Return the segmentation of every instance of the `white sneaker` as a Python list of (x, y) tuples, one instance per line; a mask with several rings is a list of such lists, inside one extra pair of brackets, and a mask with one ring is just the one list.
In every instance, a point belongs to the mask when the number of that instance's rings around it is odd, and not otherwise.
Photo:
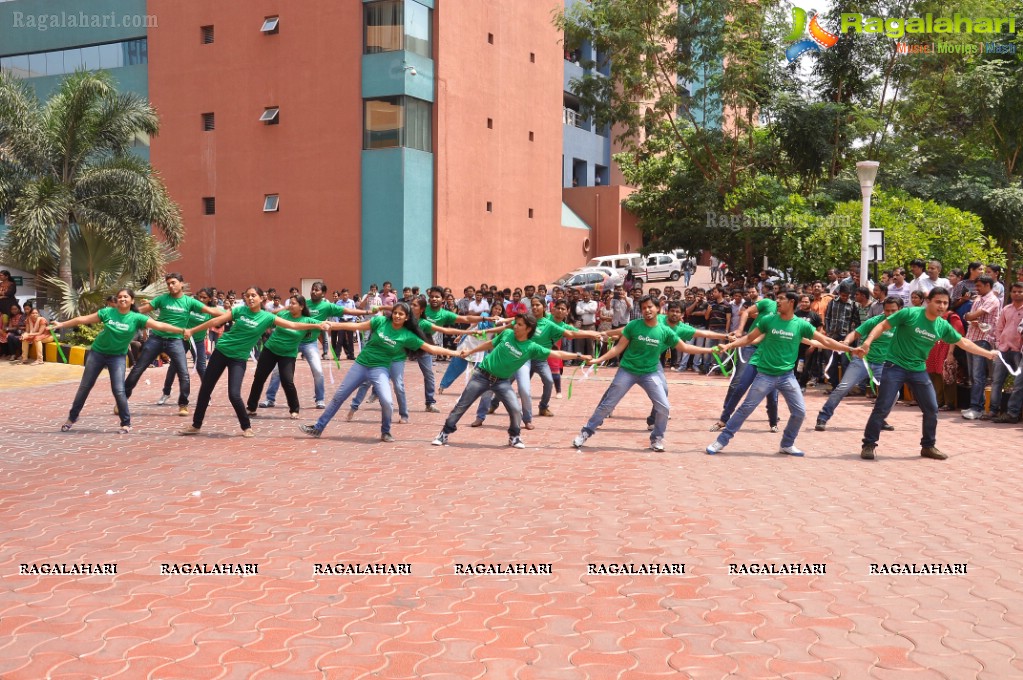
[(156, 405), (161, 405), (159, 406), (165, 405), (168, 401), (170, 397), (170, 395), (163, 394), (156, 402)]
[(780, 448), (779, 453), (796, 457), (803, 457), (806, 453), (794, 446), (789, 446)]
[(775, 433), (779, 432), (779, 427), (776, 425), (774, 425), (770, 427), (770, 431), (773, 433)]
[(325, 409), (325, 402), (323, 401), (317, 401), (315, 405), (315, 408), (321, 410)]
[(649, 431), (653, 431), (655, 426), (653, 423), (648, 423), (647, 426), (647, 430)]
[(556, 399), (562, 399), (562, 394), (561, 392), (557, 392), (555, 396)]
[(716, 421), (709, 429), (710, 432), (717, 432), (723, 429), (724, 425), (720, 422), (722, 421)]
[(581, 448), (590, 436), (587, 432), (581, 432), (572, 440), (572, 446), (576, 448)]
[(650, 449), (657, 452), (662, 452), (666, 449), (662, 438), (657, 438), (651, 442)]
[(705, 452), (709, 455), (717, 454), (719, 452), (724, 448), (723, 444), (716, 440), (710, 444), (706, 447)]
[(448, 434), (442, 432), (432, 441), (432, 445), (437, 446), (443, 446), (448, 444)]
[(982, 413), (971, 409), (966, 410), (962, 411), (962, 418), (970, 420), (976, 420), (981, 418)]
[(520, 449), (525, 449), (526, 447), (524, 443), (519, 436), (509, 437), (508, 445), (515, 448)]

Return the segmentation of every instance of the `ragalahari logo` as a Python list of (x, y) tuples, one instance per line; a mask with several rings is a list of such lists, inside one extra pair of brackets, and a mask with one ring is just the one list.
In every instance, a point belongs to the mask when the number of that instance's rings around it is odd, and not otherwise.
[(826, 50), (832, 47), (837, 43), (839, 36), (828, 31), (821, 27), (818, 21), (818, 15), (815, 13), (810, 21), (808, 30), (809, 38), (803, 37), (807, 30), (807, 11), (798, 7), (793, 7), (792, 11), (793, 17), (793, 28), (784, 41), (793, 43), (786, 48), (786, 56), (790, 64), (806, 52)]

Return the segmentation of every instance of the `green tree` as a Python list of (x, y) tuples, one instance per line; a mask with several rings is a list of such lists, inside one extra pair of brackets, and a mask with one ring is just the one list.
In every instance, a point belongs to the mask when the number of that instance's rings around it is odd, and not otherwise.
[(4, 245), (8, 257), (29, 269), (54, 267), (66, 290), (74, 290), (71, 243), (80, 228), (88, 226), (94, 235), (124, 257), (126, 272), (135, 280), (146, 281), (157, 275), (158, 258), (153, 257), (155, 247), (144, 226), (150, 224), (162, 233), (168, 245), (176, 248), (184, 234), (178, 207), (170, 197), (161, 179), (148, 163), (130, 152), (138, 136), (154, 136), (158, 130), (157, 112), (143, 99), (133, 94), (118, 93), (108, 73), (79, 71), (65, 79), (50, 99), (42, 105), (24, 82), (0, 71), (0, 212), (6, 213), (9, 226)]

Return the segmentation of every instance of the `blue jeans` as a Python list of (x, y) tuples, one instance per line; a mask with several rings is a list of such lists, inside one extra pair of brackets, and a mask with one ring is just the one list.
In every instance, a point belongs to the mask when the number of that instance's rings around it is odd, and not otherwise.
[[(1002, 390), (1006, 385), (1006, 379), (1009, 375), (1009, 371), (1001, 361), (994, 359), (994, 376), (991, 380), (991, 413), (1007, 410), (1002, 402), (1004, 394)], [(1003, 352), (1002, 354), (1013, 368), (1019, 368), (1021, 355), (1019, 352)], [(1013, 383), (1017, 390), (1023, 390), (1023, 376), (1018, 376)], [(1012, 400), (1007, 399), (1006, 405)]]
[[(970, 374), (972, 382), (970, 397), (970, 409), (983, 413), (985, 409), (985, 391), (989, 360), (981, 356), (970, 354), (969, 359)], [(991, 349), (991, 343), (982, 340), (975, 343), (978, 347), (985, 349)], [(992, 391), (992, 410), (996, 410), (993, 389)], [(997, 361), (998, 365), (1001, 366), (1001, 362)]]
[(161, 353), (167, 354), (171, 362), (171, 370), (178, 376), (180, 391), (178, 402), (178, 406), (187, 406), (189, 402), (190, 388), (190, 381), (182, 338), (166, 338), (151, 334), (149, 339), (144, 343), (139, 358), (123, 383), (126, 397), (130, 399), (132, 393), (143, 373)]
[(654, 428), (650, 436), (651, 442), (663, 438), (667, 425), (670, 407), (664, 388), (663, 372), (656, 372), (640, 375), (632, 373), (625, 369), (619, 368), (614, 378), (602, 397), (595, 411), (581, 430), (585, 433), (592, 436), (631, 388), (638, 384), (646, 393), (653, 403), (655, 415)]
[(692, 276), (692, 272), (688, 271), (684, 271), (683, 273), (684, 279), (684, 283), (685, 287), (689, 288), (691, 278)]
[(759, 404), (773, 392), (780, 392), (785, 401), (790, 413), (781, 441), (781, 447), (793, 446), (805, 416), (805, 406), (801, 390), (792, 371), (779, 376), (772, 376), (757, 371), (746, 399), (727, 422), (725, 427), (718, 436), (717, 441), (726, 446)]
[(108, 369), (111, 384), (111, 388), (118, 410), (121, 426), (130, 426), (131, 422), (129, 406), (124, 387), (124, 379), (126, 367), (125, 355), (108, 355), (92, 350), (87, 356), (81, 381), (69, 413), (68, 420), (76, 423), (86, 401), (100, 374), (104, 368)]
[[(746, 346), (739, 349), (745, 359), (745, 363), (738, 359), (734, 362), (738, 365), (734, 370), (739, 372), (737, 376), (734, 372), (728, 388), (724, 405), (719, 421), (726, 424), (758, 375), (757, 367), (748, 362), (755, 353), (756, 347)], [(773, 428), (778, 422), (778, 395), (776, 391), (772, 391), (767, 397), (767, 410), (769, 423)]]
[(355, 361), (347, 372), (344, 379), (321, 415), (315, 424), (317, 430), (323, 431), (344, 403), (346, 399), (364, 383), (368, 381), (372, 383), (378, 397), (381, 408), (381, 434), (390, 434), (393, 405), (388, 371), (388, 367), (367, 367)]
[[(659, 364), (658, 367), (657, 372), (661, 380), (666, 398), (668, 395), (668, 386), (663, 366)], [(656, 424), (656, 408), (652, 406), (650, 413), (648, 416), (646, 421), (648, 426)]]
[[(183, 340), (183, 345), (186, 351), (192, 355), (195, 364), (195, 368), (201, 379), (204, 375), (207, 364), (207, 357), (205, 343), (205, 339), (194, 339), (194, 351), (191, 343), (187, 340)], [(175, 377), (175, 372), (169, 370), (166, 374), (163, 389), (163, 394), (167, 396), (171, 394), (173, 382)]]
[(478, 368), (473, 371), (472, 376), (452, 411), (445, 421), (442, 432), (448, 434), (456, 432), (458, 421), (477, 399), (486, 394), (496, 395), (497, 399), (503, 403), (509, 414), (510, 422), (508, 433), (510, 437), (516, 437), (520, 435), (521, 427), (521, 412), (510, 379), (501, 379), (491, 375)]
[(449, 388), (454, 382), (469, 366), (469, 361), (460, 357), (451, 357), (439, 386), (443, 389)]
[[(868, 382), (870, 378), (862, 360), (857, 360), (850, 363), (843, 375), (841, 383), (832, 392), (818, 416), (817, 419), (826, 423), (833, 415), (839, 403), (852, 389), (860, 384), (865, 378)], [(883, 373), (883, 363), (871, 363), (870, 368), (876, 380), (880, 381)]]
[[(695, 354), (693, 356), (692, 367), (697, 370), (709, 370), (711, 365), (716, 365), (712, 357), (705, 354)], [(706, 347), (708, 342), (708, 338), (694, 337), (689, 342), (689, 344), (699, 347)]]
[[(389, 379), (393, 384), (400, 417), (408, 419), (409, 415), (404, 382), (404, 377), (405, 361), (399, 361), (391, 364), (388, 370)], [(354, 411), (358, 410), (364, 400), (369, 389), (372, 386), (370, 381), (366, 381), (360, 385), (350, 405), (350, 409)]]
[[(299, 352), (306, 360), (312, 372), (314, 383), (314, 398), (317, 403), (324, 401), (325, 397), (324, 376), (321, 360), (319, 341), (306, 342), (299, 345)], [(275, 402), (277, 393), (280, 386), (280, 374), (275, 370), (270, 378), (270, 382), (265, 395), (265, 399), (270, 402)]]
[(539, 405), (539, 410), (548, 409), (554, 388), (554, 381), (550, 366), (545, 359), (533, 359), (529, 365), (530, 375), (535, 374), (539, 374), (542, 384), (542, 393)]
[(422, 351), (415, 359), (422, 373), (424, 381), (425, 403), (427, 407), (436, 403), (435, 390), (436, 383), (433, 368), (433, 355)]
[[(530, 378), (530, 362), (526, 361), (509, 380), (515, 380), (519, 399), (521, 418), (523, 422), (528, 423), (532, 422)], [(475, 416), (480, 420), (485, 420), (495, 395), (493, 392), (488, 392), (481, 400)]]
[(863, 446), (875, 446), (879, 439), (882, 425), (897, 399), (905, 382), (910, 384), (913, 396), (923, 413), (921, 447), (933, 447), (936, 443), (936, 431), (938, 419), (938, 409), (936, 396), (932, 382), (925, 371), (910, 371), (891, 362), (885, 362), (876, 401), (865, 428), (863, 439)]

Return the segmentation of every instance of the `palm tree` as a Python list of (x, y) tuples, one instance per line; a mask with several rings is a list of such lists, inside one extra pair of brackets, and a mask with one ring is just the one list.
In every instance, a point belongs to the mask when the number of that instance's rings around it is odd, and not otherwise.
[(28, 84), (0, 71), (0, 213), (6, 213), (9, 227), (4, 246), (7, 257), (30, 269), (54, 268), (65, 290), (73, 290), (71, 241), (85, 225), (112, 250), (123, 256), (132, 278), (144, 281), (155, 277), (152, 239), (144, 225), (151, 224), (162, 233), (169, 247), (177, 247), (184, 236), (179, 207), (172, 201), (160, 177), (147, 162), (130, 152), (137, 138), (155, 135), (159, 129), (157, 113), (145, 99), (133, 94), (118, 94), (109, 73), (79, 71), (67, 77), (46, 103), (40, 104)]

